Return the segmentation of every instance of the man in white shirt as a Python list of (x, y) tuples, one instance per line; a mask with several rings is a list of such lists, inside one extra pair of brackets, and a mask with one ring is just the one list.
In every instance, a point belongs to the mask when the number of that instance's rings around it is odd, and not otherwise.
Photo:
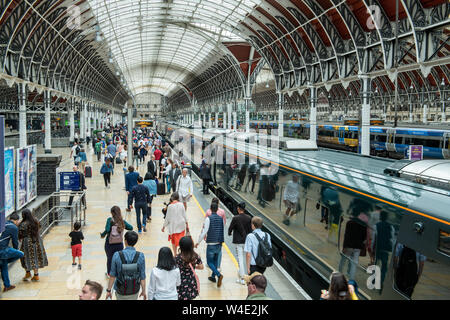
[(176, 189), (180, 196), (180, 201), (184, 203), (183, 204), (185, 208), (186, 211), (187, 209), (187, 203), (190, 199), (192, 196), (193, 188), (193, 184), (191, 179), (187, 174), (188, 171), (185, 167), (182, 171), (182, 176), (179, 177), (176, 184), (177, 188)]
[(247, 271), (249, 275), (256, 271), (262, 274), (266, 271), (266, 267), (257, 265), (256, 262), (256, 258), (258, 255), (258, 251), (259, 241), (257, 235), (263, 242), (267, 236), (270, 247), (272, 247), (270, 234), (266, 233), (261, 230), (263, 223), (262, 218), (258, 217), (253, 217), (251, 221), (252, 233), (248, 234), (245, 241), (244, 250), (246, 254), (246, 259)]

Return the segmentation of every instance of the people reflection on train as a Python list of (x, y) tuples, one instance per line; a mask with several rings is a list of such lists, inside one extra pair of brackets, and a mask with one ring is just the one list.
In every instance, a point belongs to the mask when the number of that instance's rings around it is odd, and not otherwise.
[(286, 184), (283, 194), (283, 200), (286, 206), (286, 210), (284, 216), (283, 223), (290, 226), (290, 219), (293, 215), (297, 213), (297, 206), (299, 198), (299, 190), (300, 186), (298, 182), (298, 175), (293, 175), (291, 180)]
[(237, 191), (241, 191), (241, 189), (245, 181), (246, 174), (247, 170), (247, 164), (244, 163), (244, 164), (239, 165), (237, 176), (236, 184), (235, 188)]
[(248, 192), (248, 187), (250, 183), (251, 180), (252, 182), (251, 193), (254, 193), (254, 189), (257, 175), (259, 168), (258, 164), (252, 159), (251, 158), (249, 162), (250, 164), (248, 168), (248, 179), (245, 188), (244, 192)]
[(375, 256), (375, 260), (374, 264), (378, 266), (381, 262), (380, 277), (380, 281), (381, 285), (380, 294), (381, 294), (383, 287), (384, 280), (388, 269), (389, 254), (392, 252), (394, 243), (395, 235), (395, 230), (393, 226), (388, 222), (388, 212), (382, 210), (379, 215), (380, 222), (376, 223), (374, 230), (372, 231), (372, 235), (371, 248), (370, 252), (373, 252)]
[(424, 264), (427, 259), (426, 256), (398, 242), (395, 252), (394, 262), (395, 276), (395, 283), (397, 288), (404, 294), (411, 299), (414, 289), (420, 278), (424, 268)]
[(330, 234), (336, 233), (339, 224), (339, 220), (341, 213), (341, 207), (339, 199), (339, 194), (337, 190), (333, 187), (327, 187), (322, 185), (320, 194), (321, 194), (320, 202), (315, 208), (321, 207), (321, 218), (320, 222), (325, 223), (325, 229), (328, 230), (329, 226), (329, 220), (330, 212), (332, 209), (332, 218), (331, 225)]
[[(357, 217), (368, 207), (363, 204), (365, 202), (355, 198), (350, 205), (352, 217), (346, 222), (344, 237), (342, 254), (339, 266), (339, 271), (343, 272), (346, 262), (348, 264), (347, 274), (350, 280), (355, 280), (356, 267), (359, 262), (359, 256), (365, 256), (366, 252), (367, 225)], [(357, 204), (351, 204), (357, 202)]]
[(212, 180), (211, 169), (210, 165), (208, 164), (207, 163), (205, 159), (204, 158), (200, 167), (200, 178), (202, 179), (203, 185), (203, 190), (202, 190), (205, 195), (209, 194), (209, 189), (208, 187), (211, 180)]
[(270, 167), (269, 163), (264, 161), (263, 163), (261, 160), (259, 172), (260, 173), (259, 180), (259, 189), (257, 199), (258, 200), (260, 205), (264, 208), (266, 206), (267, 202), (272, 200), (275, 193), (274, 190), (271, 190), (271, 186), (269, 182)]
[(359, 300), (355, 293), (355, 289), (353, 285), (349, 284), (344, 274), (340, 272), (333, 272), (330, 277), (330, 285), (328, 290), (322, 290), (320, 300)]

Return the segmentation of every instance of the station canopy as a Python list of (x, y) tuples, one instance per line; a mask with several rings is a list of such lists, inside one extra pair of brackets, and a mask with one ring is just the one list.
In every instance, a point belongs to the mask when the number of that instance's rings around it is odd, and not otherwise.
[(113, 57), (122, 71), (127, 85), (133, 95), (137, 96), (146, 92), (153, 92), (168, 96), (180, 89), (180, 83), (184, 83), (202, 72), (209, 64), (217, 61), (224, 53), (225, 48), (222, 43), (228, 41), (244, 41), (239, 35), (238, 24), (262, 1), (248, 0), (202, 0), (188, 1), (184, 0), (154, 1), (124, 0), (115, 1), (99, 0), (90, 0), (89, 2), (99, 24), (102, 36), (108, 43)]

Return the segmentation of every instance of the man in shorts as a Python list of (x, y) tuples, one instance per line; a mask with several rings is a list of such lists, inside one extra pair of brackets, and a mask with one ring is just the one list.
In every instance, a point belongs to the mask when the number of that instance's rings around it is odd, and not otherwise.
[(283, 222), (284, 224), (289, 225), (290, 223), (290, 219), (296, 212), (299, 194), (299, 188), (300, 186), (298, 182), (298, 175), (293, 175), (292, 180), (288, 182), (284, 191), (283, 198), (284, 202), (286, 206), (286, 210)]

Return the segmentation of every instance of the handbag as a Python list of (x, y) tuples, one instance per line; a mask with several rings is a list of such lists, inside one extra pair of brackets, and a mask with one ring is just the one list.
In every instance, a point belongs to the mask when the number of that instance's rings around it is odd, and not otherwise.
[(189, 263), (189, 265), (191, 269), (196, 280), (197, 286), (197, 290), (199, 296), (200, 293), (200, 282), (198, 277), (191, 263)]

